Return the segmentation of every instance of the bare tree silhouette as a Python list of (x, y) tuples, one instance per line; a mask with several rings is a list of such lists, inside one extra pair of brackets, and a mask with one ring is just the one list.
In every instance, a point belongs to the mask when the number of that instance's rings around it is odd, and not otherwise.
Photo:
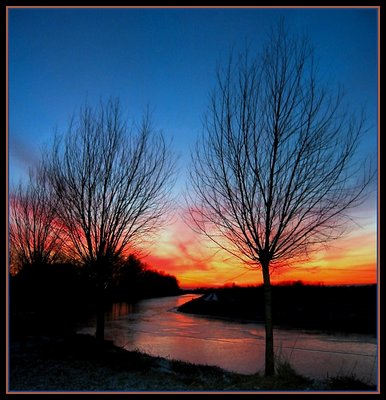
[(109, 101), (96, 109), (85, 106), (80, 111), (77, 119), (72, 120), (64, 137), (56, 140), (51, 153), (47, 158), (47, 167), (56, 202), (56, 211), (68, 235), (67, 251), (73, 254), (92, 270), (95, 276), (98, 295), (96, 336), (98, 340), (104, 340), (104, 292), (111, 276), (114, 264), (125, 251), (132, 250), (151, 237), (167, 217), (174, 165), (173, 158), (161, 133), (155, 132), (147, 114), (135, 132), (127, 128), (122, 118), (118, 101)]
[(10, 191), (9, 210), (9, 233), (11, 256), (11, 262), (14, 273), (26, 266), (49, 264), (55, 262), (60, 254), (63, 237), (60, 225), (57, 220), (51, 192), (48, 183), (46, 172), (41, 163), (40, 165), (30, 170), (28, 183), (19, 183), (14, 190)]
[(193, 226), (223, 249), (243, 260), (248, 267), (261, 269), (264, 283), (266, 348), (265, 361), (265, 375), (273, 375), (275, 371), (271, 294), (271, 273), (275, 267), (308, 258), (309, 252), (343, 234), (349, 218), (349, 211), (363, 201), (371, 176), (356, 154), (360, 136), (365, 129), (363, 114), (355, 116), (345, 107), (341, 89), (329, 90), (318, 82), (312, 48), (306, 38), (291, 35), (281, 22), (277, 30), (273, 30), (261, 55), (252, 61), (249, 50), (235, 62), (231, 58), (226, 68), (219, 69), (217, 90), (213, 92), (209, 109), (205, 120), (203, 136), (192, 156), (191, 183), (194, 190), (188, 199)]

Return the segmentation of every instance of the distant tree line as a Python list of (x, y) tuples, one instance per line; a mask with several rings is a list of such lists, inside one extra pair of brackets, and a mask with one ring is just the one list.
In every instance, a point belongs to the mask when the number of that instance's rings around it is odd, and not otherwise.
[[(12, 334), (21, 330), (25, 333), (34, 329), (42, 331), (61, 329), (72, 329), (75, 322), (95, 314), (98, 294), (96, 287), (93, 281), (91, 269), (71, 262), (58, 262), (51, 264), (43, 263), (26, 265), (16, 274), (10, 276), (10, 309)], [(180, 293), (178, 282), (174, 276), (157, 271), (149, 267), (133, 254), (121, 259), (113, 270), (106, 288), (105, 306), (109, 307), (113, 302), (134, 302), (144, 298), (176, 295)]]
[(142, 298), (159, 297), (180, 294), (180, 289), (176, 277), (172, 275), (150, 268), (134, 255), (131, 255), (120, 262), (115, 272), (114, 272), (111, 286), (107, 289), (107, 294), (111, 301), (118, 302), (132, 302)]

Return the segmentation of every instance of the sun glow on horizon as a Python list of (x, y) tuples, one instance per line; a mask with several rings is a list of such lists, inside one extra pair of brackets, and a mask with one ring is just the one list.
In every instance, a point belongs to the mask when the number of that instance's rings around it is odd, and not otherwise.
[[(242, 262), (224, 251), (220, 251), (209, 241), (191, 230), (181, 219), (161, 232), (158, 240), (152, 247), (148, 255), (143, 260), (152, 267), (173, 275), (178, 279), (180, 287), (187, 289), (201, 287), (217, 287), (231, 284), (242, 285), (257, 285), (262, 284), (262, 277), (260, 269), (253, 269), (245, 267)], [(334, 285), (357, 284), (372, 284), (377, 282), (377, 276), (376, 227), (370, 218), (365, 218), (360, 227), (356, 226), (345, 236), (332, 242), (324, 249), (312, 254), (310, 260), (304, 263), (276, 269), (271, 276), (272, 284), (284, 282), (301, 280), (305, 283)]]

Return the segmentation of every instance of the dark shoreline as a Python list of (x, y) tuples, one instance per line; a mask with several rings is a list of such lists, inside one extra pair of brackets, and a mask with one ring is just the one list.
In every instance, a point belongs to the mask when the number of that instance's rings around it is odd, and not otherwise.
[[(281, 285), (273, 287), (273, 321), (276, 328), (309, 330), (314, 332), (352, 334), (363, 334), (376, 336), (377, 318), (377, 298), (376, 285), (352, 286), (320, 286), (297, 284), (293, 285)], [(260, 323), (264, 323), (264, 303), (262, 287), (233, 287), (208, 290), (205, 294), (178, 307), (179, 312), (224, 319), (230, 321)]]

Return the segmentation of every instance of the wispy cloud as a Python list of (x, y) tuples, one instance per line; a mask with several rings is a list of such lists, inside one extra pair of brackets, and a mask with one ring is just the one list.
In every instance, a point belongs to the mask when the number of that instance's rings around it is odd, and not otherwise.
[(39, 156), (35, 148), (28, 143), (18, 135), (14, 134), (9, 135), (9, 156), (19, 163), (22, 167), (27, 169), (31, 167), (37, 163), (39, 159)]
[[(261, 270), (246, 270), (240, 261), (233, 259), (223, 252), (217, 252), (210, 242), (190, 229), (182, 220), (177, 220), (175, 224), (168, 227), (160, 236), (156, 246), (152, 249), (145, 260), (150, 266), (174, 275), (178, 278), (182, 287), (195, 286), (209, 286), (222, 285), (228, 282), (235, 282), (239, 284), (262, 284)], [(373, 224), (369, 223), (363, 227), (354, 229), (349, 235), (334, 242), (330, 247), (315, 254), (309, 262), (275, 269), (272, 275), (272, 282), (301, 280), (307, 282), (331, 284), (374, 283), (376, 279), (376, 235)]]

